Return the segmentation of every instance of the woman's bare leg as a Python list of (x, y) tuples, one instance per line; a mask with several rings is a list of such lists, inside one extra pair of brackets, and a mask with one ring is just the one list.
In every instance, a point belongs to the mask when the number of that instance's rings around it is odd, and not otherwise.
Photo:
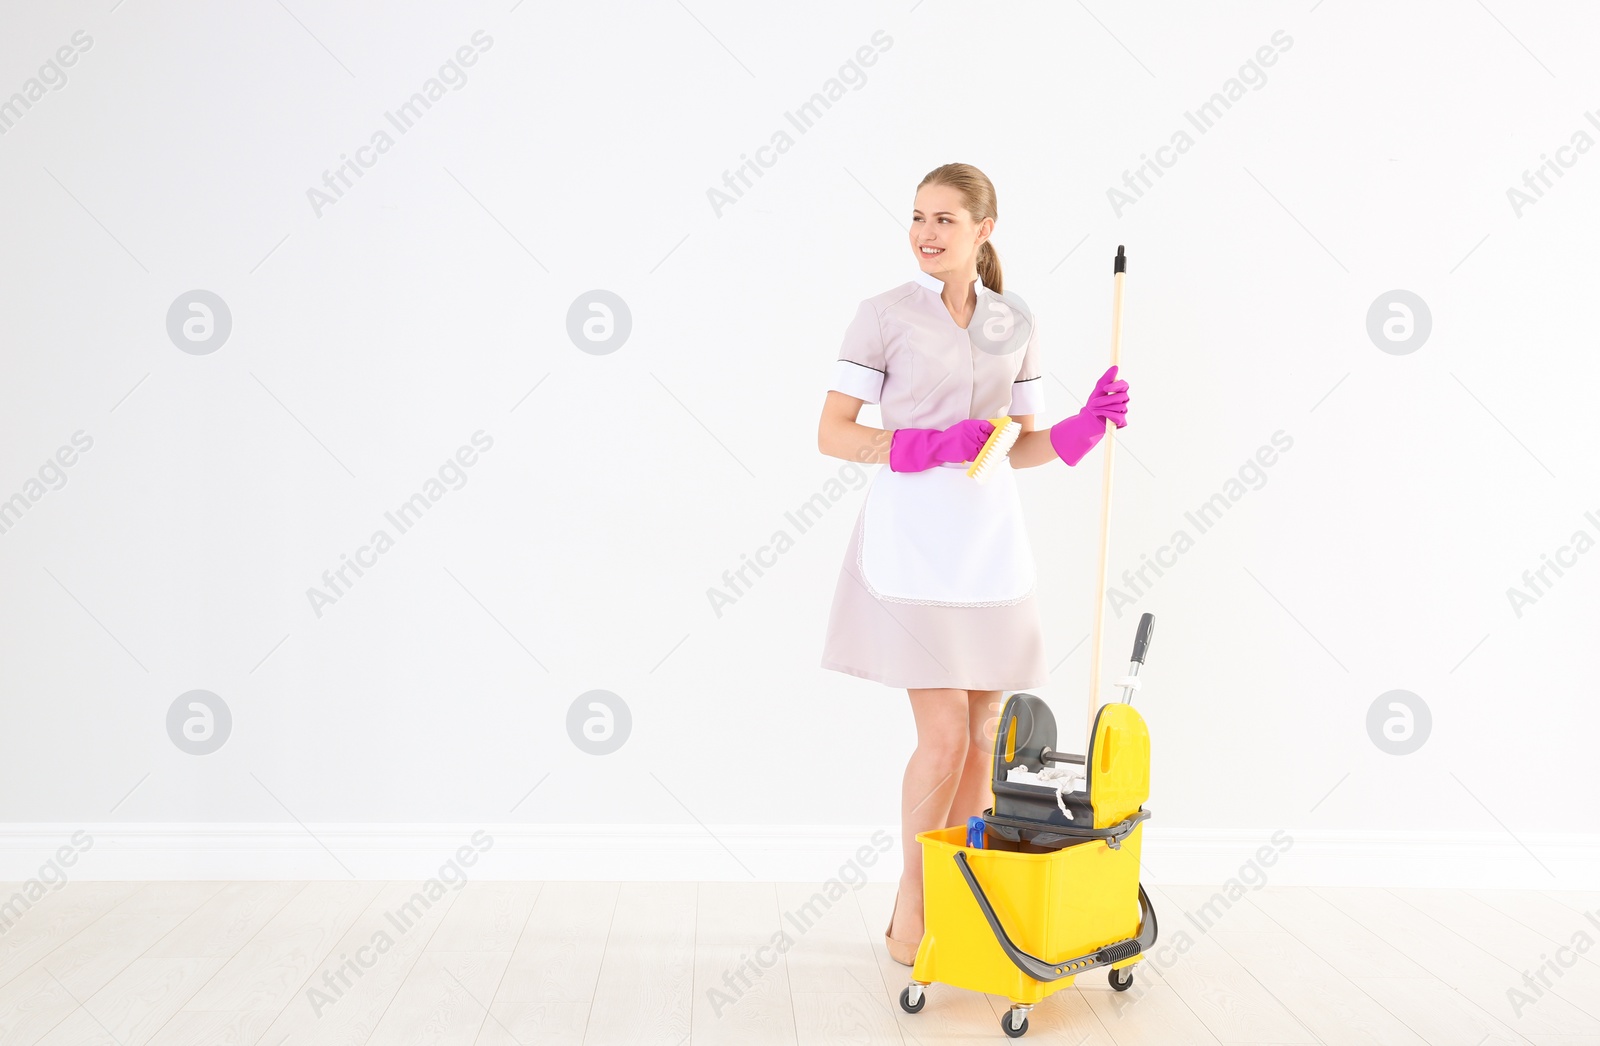
[(1003, 691), (983, 691), (967, 690), (969, 745), (960, 780), (951, 804), (947, 824), (965, 826), (969, 817), (981, 815), (991, 804), (992, 796), (991, 785), (994, 733), (1002, 705)]
[(964, 689), (908, 689), (917, 730), (917, 745), (904, 772), (902, 798), (902, 839), (903, 867), (899, 896), (890, 931), (897, 940), (917, 941), (924, 931), (921, 844), (916, 841), (917, 833), (947, 826), (950, 805), (967, 758), (969, 721), (968, 696)]

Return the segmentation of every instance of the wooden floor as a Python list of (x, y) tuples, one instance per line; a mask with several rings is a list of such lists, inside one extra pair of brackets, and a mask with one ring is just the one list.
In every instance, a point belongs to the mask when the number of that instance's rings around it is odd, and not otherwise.
[[(435, 898), (417, 898), (418, 883), (309, 882), (73, 883), (47, 894), (28, 910), (0, 912), (0, 1043), (220, 1046), (231, 1044), (478, 1044), (484, 1046), (880, 1043), (997, 1043), (1006, 1000), (935, 983), (917, 1015), (900, 1013), (896, 999), (910, 972), (887, 958), (881, 940), (893, 889), (870, 883), (802, 916), (818, 888), (807, 884), (474, 882)], [(1264, 888), (1229, 905), (1209, 887), (1150, 888), (1163, 932), (1126, 993), (1114, 993), (1097, 973), (1046, 999), (1033, 1012), (1025, 1042), (1099, 1046), (1306, 1043), (1476, 1046), (1600, 1044), (1600, 894), (1354, 889)]]

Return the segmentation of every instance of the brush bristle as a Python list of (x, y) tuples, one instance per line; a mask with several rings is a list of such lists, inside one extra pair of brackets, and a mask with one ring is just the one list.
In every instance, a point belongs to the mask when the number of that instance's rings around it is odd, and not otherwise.
[(1020, 425), (1008, 417), (1003, 420), (980, 451), (978, 457), (969, 470), (969, 475), (980, 482), (984, 481), (998, 466), (999, 462), (1007, 457), (1012, 447), (1021, 434)]

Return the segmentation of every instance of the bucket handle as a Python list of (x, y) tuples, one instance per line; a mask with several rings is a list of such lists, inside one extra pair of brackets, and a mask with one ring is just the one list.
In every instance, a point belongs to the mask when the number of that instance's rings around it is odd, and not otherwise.
[(986, 822), (992, 822), (1011, 827), (1037, 830), (1045, 834), (1085, 840), (1104, 840), (1110, 849), (1120, 849), (1122, 840), (1143, 821), (1151, 817), (1151, 811), (1141, 808), (1136, 814), (1107, 828), (1099, 829), (1062, 825), (1034, 820), (1010, 818), (993, 814), (992, 810), (986, 810), (983, 815)]
[(1110, 965), (1147, 951), (1156, 941), (1158, 930), (1155, 912), (1141, 883), (1137, 889), (1141, 913), (1140, 927), (1137, 936), (1108, 944), (1083, 955), (1056, 963), (1049, 963), (1023, 951), (1014, 944), (1003, 928), (993, 908), (975, 877), (967, 861), (965, 852), (957, 850), (954, 858), (981, 911), (1005, 954), (1022, 973), (1037, 981), (1050, 982)]

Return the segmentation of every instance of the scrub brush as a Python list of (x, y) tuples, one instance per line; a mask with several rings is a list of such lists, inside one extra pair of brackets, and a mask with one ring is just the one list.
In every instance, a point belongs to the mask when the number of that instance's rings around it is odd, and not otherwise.
[(980, 482), (984, 482), (1008, 455), (1011, 449), (1021, 434), (1021, 425), (1009, 416), (988, 419), (995, 428), (965, 473)]

